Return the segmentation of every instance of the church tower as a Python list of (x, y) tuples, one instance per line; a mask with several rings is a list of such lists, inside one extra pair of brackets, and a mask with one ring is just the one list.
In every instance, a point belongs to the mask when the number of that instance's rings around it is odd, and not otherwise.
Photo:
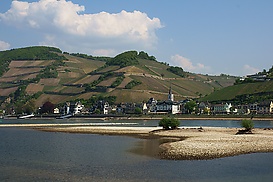
[(170, 86), (168, 97), (169, 102), (170, 101), (174, 101), (174, 95), (172, 93), (172, 88)]

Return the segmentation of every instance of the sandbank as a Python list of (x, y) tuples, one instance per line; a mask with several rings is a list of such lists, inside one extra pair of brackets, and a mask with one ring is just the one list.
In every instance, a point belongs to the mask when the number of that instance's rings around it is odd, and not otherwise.
[(165, 149), (162, 157), (168, 159), (181, 159), (192, 160), (211, 159), (232, 156), (251, 153), (258, 153), (273, 152), (273, 129), (253, 129), (252, 134), (240, 134), (236, 135), (239, 129), (233, 128), (220, 128), (206, 127), (202, 130), (198, 129), (182, 129), (174, 131), (164, 131), (160, 132), (160, 135), (163, 135), (179, 137), (186, 137), (186, 139), (180, 141), (169, 143), (162, 144), (161, 147)]

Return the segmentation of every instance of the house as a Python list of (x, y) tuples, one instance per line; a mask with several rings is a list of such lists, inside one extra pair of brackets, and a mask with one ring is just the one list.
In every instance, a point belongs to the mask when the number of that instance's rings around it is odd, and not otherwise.
[(178, 102), (168, 101), (161, 101), (163, 102), (158, 102), (156, 106), (156, 113), (168, 113), (175, 114), (180, 113), (180, 106), (179, 108), (180, 104)]
[(212, 106), (212, 113), (215, 114), (228, 114), (232, 111), (230, 110), (232, 106), (230, 103), (228, 103), (230, 104), (224, 103), (226, 104), (217, 104)]
[(255, 74), (253, 75), (247, 75), (247, 78), (250, 78), (254, 80), (255, 81), (262, 81), (271, 80), (269, 79), (268, 79), (266, 74)]
[(152, 112), (153, 113), (157, 112), (156, 111), (157, 100), (153, 99), (155, 98), (150, 98), (146, 104), (147, 105), (148, 113)]
[(125, 114), (134, 114), (135, 113), (136, 103), (126, 103), (125, 106), (124, 110)]
[(104, 102), (103, 109), (103, 114), (109, 114), (110, 110), (110, 106), (108, 102)]
[(208, 114), (209, 116), (210, 112), (210, 107), (211, 107), (210, 103), (206, 102), (202, 102), (198, 104), (199, 113), (202, 114)]
[(111, 110), (111, 108), (108, 102), (103, 100), (99, 100), (93, 107), (93, 108), (90, 109), (90, 112), (94, 113), (99, 112), (101, 114), (109, 114)]
[(125, 112), (126, 105), (123, 103), (121, 103), (117, 105), (116, 109), (116, 113), (119, 114), (124, 114)]
[(67, 103), (63, 106), (62, 111), (63, 116), (64, 115), (67, 115), (71, 113), (70, 104), (70, 102), (65, 102)]
[(55, 114), (59, 114), (60, 112), (59, 108), (54, 108), (53, 113)]
[(260, 102), (257, 106), (257, 113), (260, 114), (273, 114), (273, 102), (271, 101), (262, 101), (264, 102)]
[(76, 115), (81, 114), (82, 109), (83, 111), (84, 105), (82, 105), (80, 101), (78, 102), (76, 102), (76, 103), (72, 105), (73, 109), (73, 115)]
[(251, 105), (243, 104), (241, 105), (239, 105), (234, 109), (238, 111), (235, 113), (242, 114), (249, 114), (250, 112), (250, 108), (249, 110), (250, 106)]
[(84, 109), (84, 105), (82, 105), (80, 101), (78, 102), (66, 102), (66, 103), (62, 109), (62, 114), (65, 115), (70, 115), (68, 114), (76, 115), (81, 114), (82, 110)]
[(148, 112), (148, 108), (146, 103), (144, 102), (142, 106), (142, 110), (143, 114), (147, 114)]
[(252, 103), (254, 104), (249, 104), (249, 112), (255, 114), (257, 114), (258, 110), (258, 103)]

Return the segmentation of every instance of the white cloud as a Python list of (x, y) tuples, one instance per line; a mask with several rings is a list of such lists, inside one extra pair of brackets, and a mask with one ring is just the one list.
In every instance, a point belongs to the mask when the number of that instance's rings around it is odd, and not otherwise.
[(0, 40), (0, 51), (9, 49), (10, 48), (10, 44), (6, 42)]
[[(31, 3), (20, 1), (12, 1), (11, 7), (7, 12), (0, 14), (0, 20), (17, 27), (29, 28), (41, 32), (45, 36), (43, 42), (47, 44), (51, 44), (66, 48), (69, 43), (71, 48), (76, 48), (80, 45), (96, 50), (97, 49), (122, 49), (134, 48), (145, 49), (153, 49), (157, 42), (156, 30), (163, 27), (159, 18), (149, 18), (147, 14), (139, 11), (128, 12), (123, 10), (119, 13), (113, 14), (105, 12), (101, 12), (96, 14), (84, 14), (85, 7), (66, 0), (39, 0), (41, 1)], [(71, 44), (77, 44), (74, 46)]]
[(255, 68), (249, 65), (244, 65), (243, 68), (243, 74), (246, 75), (255, 74), (261, 71), (257, 68)]
[(182, 67), (185, 71), (193, 72), (198, 73), (206, 73), (210, 72), (211, 68), (208, 66), (203, 65), (205, 64), (198, 63), (195, 65), (190, 61), (191, 60), (180, 55), (176, 54), (177, 55), (171, 56), (171, 60), (174, 65)]

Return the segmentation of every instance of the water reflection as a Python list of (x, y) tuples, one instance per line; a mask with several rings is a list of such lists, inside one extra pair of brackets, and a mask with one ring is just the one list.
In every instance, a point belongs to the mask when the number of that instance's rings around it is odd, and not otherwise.
[(165, 137), (151, 136), (145, 139), (140, 139), (135, 143), (133, 148), (127, 151), (129, 152), (140, 155), (151, 157), (159, 159), (161, 158), (161, 153), (163, 152), (163, 148), (160, 147), (161, 144), (166, 143), (178, 141), (182, 140), (182, 138), (170, 137)]

